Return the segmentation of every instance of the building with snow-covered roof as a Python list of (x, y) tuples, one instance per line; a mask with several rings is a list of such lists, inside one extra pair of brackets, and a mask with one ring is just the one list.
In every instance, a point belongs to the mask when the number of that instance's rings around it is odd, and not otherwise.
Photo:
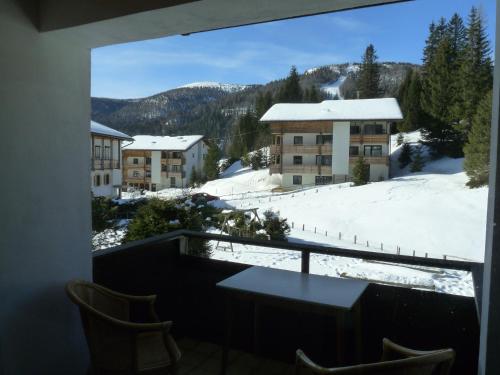
[(272, 136), (270, 173), (282, 174), (283, 187), (310, 185), (317, 185), (350, 181), (354, 164), (359, 157), (363, 156), (370, 169), (370, 181), (379, 181), (389, 178), (390, 130), (391, 123), (402, 120), (403, 116), (395, 98), (384, 98), (380, 99), (326, 100), (320, 103), (281, 103), (273, 105), (259, 120), (270, 124)]
[(123, 189), (143, 189), (155, 191), (167, 188), (183, 188), (189, 185), (193, 171), (200, 175), (204, 174), (203, 166), (204, 160), (208, 151), (208, 147), (202, 135), (170, 136), (160, 136), (138, 135), (133, 138), (134, 142), (124, 147), (122, 153), (123, 161)]
[(121, 143), (124, 141), (134, 141), (131, 137), (126, 134), (91, 120), (90, 126), (91, 142), (91, 191), (94, 196), (102, 196), (110, 198), (115, 198), (120, 197), (121, 193), (122, 180), (121, 163)]

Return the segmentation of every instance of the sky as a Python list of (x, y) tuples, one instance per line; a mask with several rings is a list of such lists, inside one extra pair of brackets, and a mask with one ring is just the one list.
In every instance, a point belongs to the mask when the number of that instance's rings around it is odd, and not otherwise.
[(157, 39), (98, 48), (92, 50), (92, 68), (91, 95), (95, 97), (126, 98), (145, 97), (190, 83), (204, 81), (243, 84), (262, 84), (286, 76), (293, 64), (301, 72), (314, 67), (331, 64), (360, 61), (366, 46), (371, 43), (375, 46), (380, 61), (390, 61), (420, 63), (429, 25), (434, 20), (444, 17), (448, 20), (456, 11), (466, 20), (471, 7), (475, 6), (481, 9), (486, 21), (487, 30), (493, 47), (495, 20), (495, 0), (417, 0), (411, 2), (339, 12), (194, 34), (187, 36), (174, 36)]

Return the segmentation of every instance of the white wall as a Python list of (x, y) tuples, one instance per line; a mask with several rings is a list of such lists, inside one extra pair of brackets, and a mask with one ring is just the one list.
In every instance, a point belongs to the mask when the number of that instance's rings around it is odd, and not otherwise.
[[(78, 311), (65, 294), (64, 288), (66, 281), (77, 278), (91, 280), (91, 226), (89, 177), (90, 173), (90, 53), (76, 40), (63, 39), (63, 34), (40, 34), (14, 0), (2, 0), (0, 4), (0, 89), (2, 141), (0, 156), (5, 166), (2, 180), (16, 183), (0, 183), (1, 208), (0, 229), (0, 375), (39, 374), (85, 374), (88, 357)], [(22, 1), (24, 9), (35, 15), (38, 8), (38, 2)]]
[(161, 182), (161, 151), (151, 151), (151, 183), (157, 184), (157, 190), (160, 186)]
[(333, 174), (338, 175), (343, 175), (348, 173), (349, 169), (349, 157), (350, 135), (350, 122), (334, 122), (333, 126), (332, 145), (332, 170)]

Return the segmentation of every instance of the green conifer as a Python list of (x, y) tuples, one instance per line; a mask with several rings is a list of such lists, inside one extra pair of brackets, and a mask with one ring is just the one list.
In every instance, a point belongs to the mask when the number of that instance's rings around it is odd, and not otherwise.
[(492, 92), (490, 91), (480, 103), (477, 112), (473, 118), (471, 130), (468, 137), (468, 141), (464, 148), (464, 153), (465, 157), (464, 164), (464, 169), (469, 178), (467, 185), (472, 188), (488, 184), (489, 168), (489, 158), (490, 136), (492, 101)]
[(357, 81), (357, 89), (360, 94), (360, 98), (377, 98), (381, 96), (380, 81), (380, 68), (377, 62), (377, 55), (374, 47), (371, 43), (366, 49), (362, 58), (362, 62), (359, 73), (359, 77)]
[(359, 156), (353, 168), (353, 181), (356, 187), (357, 186), (364, 185), (368, 183), (369, 179), (369, 172), (370, 174), (369, 164), (366, 163), (363, 157), (364, 156)]

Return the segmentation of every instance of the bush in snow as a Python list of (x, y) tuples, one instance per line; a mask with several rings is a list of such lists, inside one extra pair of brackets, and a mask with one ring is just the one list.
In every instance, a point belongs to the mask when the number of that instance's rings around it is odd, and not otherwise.
[[(161, 200), (156, 198), (152, 198), (143, 206), (139, 208), (136, 215), (129, 224), (127, 233), (124, 238), (123, 243), (143, 239), (175, 230), (183, 228), (197, 231), (201, 231), (206, 223), (200, 210), (196, 210), (196, 205), (189, 200)], [(191, 239), (189, 249), (193, 254), (201, 256), (209, 256), (210, 249), (205, 240), (197, 239)]]
[(368, 183), (369, 179), (369, 164), (366, 163), (363, 157), (364, 156), (359, 156), (353, 168), (353, 181), (356, 187), (357, 186), (364, 185)]
[(117, 209), (113, 203), (111, 199), (103, 197), (92, 197), (92, 230), (96, 232), (101, 232), (113, 226), (114, 219), (116, 219)]
[(399, 166), (401, 169), (404, 168), (412, 162), (412, 152), (411, 147), (409, 143), (405, 142), (401, 148), (401, 150), (400, 154), (398, 158)]
[(287, 241), (287, 236), (290, 232), (290, 228), (287, 222), (287, 219), (283, 219), (278, 216), (280, 215), (270, 210), (268, 210), (263, 213), (265, 218), (263, 224), (263, 228), (269, 236), (271, 240)]
[(402, 133), (400, 132), (397, 137), (397, 140), (396, 141), (398, 146), (402, 145), (404, 142), (404, 137)]
[(259, 149), (251, 154), (250, 159), (250, 163), (253, 170), (258, 170), (262, 168), (263, 166), (264, 160), (264, 156), (262, 152), (263, 151)]
[(418, 172), (422, 171), (422, 170), (425, 165), (425, 163), (422, 154), (422, 147), (421, 145), (416, 148), (414, 157), (410, 167), (411, 172)]

